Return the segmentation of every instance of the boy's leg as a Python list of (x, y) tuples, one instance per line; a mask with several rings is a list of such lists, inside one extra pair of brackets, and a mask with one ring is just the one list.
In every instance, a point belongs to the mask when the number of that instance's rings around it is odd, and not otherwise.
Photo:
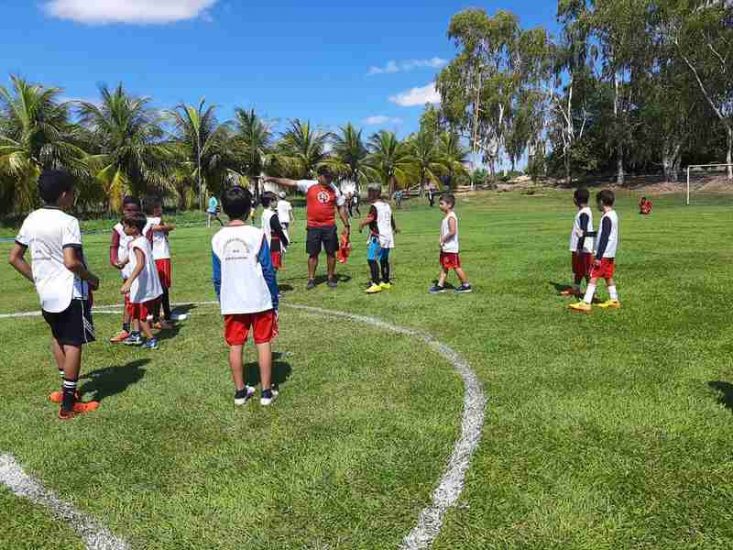
[(256, 344), (258, 354), (258, 358), (261, 384), (262, 390), (270, 390), (272, 386), (272, 355), (271, 342), (266, 342), (268, 343)]
[(61, 409), (69, 413), (73, 410), (76, 399), (78, 381), (81, 363), (82, 351), (81, 346), (67, 345), (63, 345), (64, 365), (63, 392)]
[(467, 285), (468, 284), (468, 280), (467, 276), (464, 271), (461, 267), (456, 267), (455, 270), (456, 274), (463, 285)]
[(171, 318), (171, 311), (169, 290), (167, 287), (163, 289), (162, 301), (161, 299), (162, 304), (164, 320), (169, 321)]
[(591, 277), (590, 281), (589, 281), (583, 301), (587, 304), (591, 305), (594, 297), (597, 285), (597, 278)]
[(614, 301), (618, 301), (618, 293), (614, 279), (612, 277), (606, 280), (607, 284), (610, 300)]
[(442, 268), (440, 273), (439, 276), (437, 286), (441, 288), (445, 286), (445, 283), (448, 275), (448, 271), (446, 268)]
[(232, 375), (233, 382), (235, 386), (236, 391), (241, 391), (245, 389), (244, 371), (243, 364), (243, 345), (231, 345), (229, 353), (229, 363)]
[(385, 283), (390, 284), (391, 282), (390, 264), (389, 261), (390, 249), (384, 247), (381, 251), (380, 261), (382, 280)]
[(380, 283), (379, 267), (376, 260), (370, 259), (368, 262), (370, 269), (371, 279), (373, 285), (379, 285)]
[(141, 319), (139, 322), (142, 332), (148, 340), (154, 339), (155, 338), (152, 332), (150, 323), (147, 319), (143, 320)]

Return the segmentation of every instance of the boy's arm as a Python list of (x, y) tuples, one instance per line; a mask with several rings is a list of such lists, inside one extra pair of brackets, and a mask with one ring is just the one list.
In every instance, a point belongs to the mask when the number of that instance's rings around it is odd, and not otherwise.
[(99, 281), (98, 277), (88, 270), (84, 262), (79, 257), (79, 251), (82, 246), (71, 245), (67, 245), (63, 247), (64, 264), (66, 268), (82, 280), (88, 282), (93, 290), (97, 290), (99, 286)]
[(375, 221), (377, 216), (376, 208), (372, 205), (368, 214), (360, 223), (359, 226), (359, 231), (361, 232), (365, 226)]
[(280, 222), (277, 214), (274, 214), (270, 220), (271, 229), (280, 240), (284, 247), (286, 247), (289, 245), (289, 241)]
[(455, 237), (457, 231), (456, 218), (452, 217), (448, 220), (449, 230), (448, 234), (444, 236), (446, 237), (441, 238), (441, 245), (444, 245), (448, 241)]
[(112, 232), (112, 240), (111, 240), (109, 256), (111, 266), (117, 269), (121, 269), (121, 267), (118, 253), (119, 249), (120, 239), (118, 232), (113, 229)]
[(263, 274), (270, 293), (273, 306), (273, 309), (277, 310), (279, 306), (279, 292), (276, 278), (276, 274), (271, 261), (270, 250), (266, 238), (263, 237), (263, 240), (258, 257), (258, 260), (262, 268)]
[(20, 243), (16, 242), (10, 252), (9, 257), (9, 262), (11, 266), (29, 281), (34, 282), (31, 265), (25, 260), (25, 253), (28, 247)]
[(212, 248), (212, 280), (217, 297), (220, 302), (221, 286), (221, 262), (219, 258), (216, 254)]
[(399, 232), (399, 230), (396, 224), (396, 222), (393, 214), (391, 217), (391, 225), (394, 232)]
[(133, 248), (133, 252), (136, 256), (136, 260), (137, 260), (135, 269), (132, 272), (121, 288), (121, 293), (126, 294), (130, 291), (132, 284), (138, 277), (144, 268), (145, 266), (145, 256), (142, 250), (138, 248)]
[(596, 253), (596, 262), (600, 261), (604, 254), (607, 247), (612, 227), (612, 221), (608, 218), (603, 218), (602, 225), (600, 233), (599, 241)]
[(580, 215), (579, 220), (580, 229), (577, 249), (578, 252), (582, 252), (584, 245), (585, 238), (588, 236), (587, 231), (589, 220), (589, 216), (585, 213)]

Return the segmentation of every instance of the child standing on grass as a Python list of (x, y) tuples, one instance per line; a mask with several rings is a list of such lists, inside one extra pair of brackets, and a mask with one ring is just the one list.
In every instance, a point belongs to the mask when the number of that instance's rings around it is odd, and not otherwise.
[(277, 315), (278, 301), (278, 290), (275, 271), (272, 265), (269, 247), (263, 231), (246, 223), (252, 207), (252, 199), (249, 191), (240, 187), (231, 187), (225, 191), (222, 201), (223, 210), (230, 219), (229, 223), (217, 232), (212, 241), (213, 282), (219, 300), (225, 327), (225, 340), (230, 348), (229, 363), (235, 388), (234, 405), (243, 405), (255, 394), (255, 388), (245, 385), (243, 359), (243, 349), (251, 329), (258, 353), (261, 387), (261, 405), (269, 406), (277, 395), (272, 382), (272, 350), (271, 343), (278, 333)]
[(617, 213), (613, 208), (615, 201), (614, 193), (609, 190), (603, 190), (595, 196), (599, 207), (603, 213), (597, 238), (596, 257), (590, 275), (590, 280), (583, 301), (569, 305), (570, 310), (586, 313), (590, 313), (598, 279), (602, 278), (606, 280), (610, 299), (598, 305), (604, 309), (610, 308), (617, 309), (621, 307), (614, 279), (615, 267), (615, 260), (619, 238), (619, 222)]
[[(143, 213), (138, 213), (123, 219), (124, 232), (133, 238), (129, 249), (130, 275), (119, 291), (124, 295), (129, 295), (128, 302), (128, 307), (133, 329), (129, 337), (123, 342), (127, 345), (140, 346), (146, 349), (158, 349), (158, 341), (152, 332), (148, 317), (155, 309), (158, 301), (163, 292), (156, 267), (150, 242), (143, 232), (147, 224), (147, 218)], [(145, 335), (147, 341), (143, 340), (141, 332)]]
[(459, 252), (459, 241), (458, 218), (454, 211), (455, 203), (455, 196), (446, 192), (439, 200), (439, 207), (444, 215), (441, 226), (440, 245), (440, 258), (441, 270), (436, 285), (430, 288), (429, 292), (435, 294), (445, 292), (445, 282), (450, 271), (453, 269), (462, 284), (456, 289), (456, 293), (472, 293), (472, 288), (465, 273), (462, 268)]
[[(360, 233), (367, 224), (370, 229), (370, 235), (368, 241), (368, 261), (371, 277), (371, 284), (366, 291), (367, 294), (375, 294), (392, 288), (389, 259), (391, 250), (395, 247), (394, 234), (397, 230), (392, 210), (389, 204), (381, 199), (381, 185), (376, 184), (368, 186), (368, 200), (371, 204), (369, 215), (359, 224)], [(381, 268), (381, 280), (380, 277), (380, 266)]]
[[(129, 249), (129, 245), (132, 241), (131, 237), (125, 234), (122, 221), (113, 226), (109, 257), (111, 266), (119, 270), (123, 281), (126, 281), (129, 276), (130, 271), (128, 253)], [(122, 316), (122, 325), (121, 330), (110, 338), (110, 343), (115, 344), (124, 342), (130, 335), (130, 319), (128, 311), (128, 307), (127, 296), (125, 296), (124, 306)], [(123, 197), (122, 206), (123, 218), (134, 215), (141, 212), (141, 205), (139, 199), (129, 196)]]
[[(60, 171), (44, 171), (39, 178), (38, 189), (45, 206), (33, 212), (25, 220), (17, 236), (9, 258), (10, 264), (26, 278), (34, 283), (40, 298), (43, 317), (51, 329), (53, 353), (59, 374), (62, 379), (62, 389), (51, 394), (48, 398), (55, 403), (60, 403), (59, 419), (68, 420), (79, 414), (96, 410), (100, 406), (98, 401), (81, 402), (77, 390), (82, 358), (82, 346), (95, 340), (91, 309), (91, 291), (99, 288), (99, 279), (87, 268), (83, 253), (81, 235), (78, 220), (64, 212), (74, 206), (75, 194), (74, 180), (68, 173)], [(31, 266), (25, 261), (25, 251), (30, 248), (31, 254)]]
[(262, 195), (262, 200), (263, 211), (261, 219), (261, 227), (265, 234), (270, 250), (273, 267), (277, 271), (282, 268), (282, 258), (285, 250), (289, 244), (289, 240), (279, 219), (277, 198), (275, 194), (271, 192), (267, 192)]
[[(162, 218), (162, 201), (155, 196), (146, 202), (147, 212), (147, 225), (152, 232), (152, 252), (162, 291), (161, 299), (157, 303), (152, 313), (153, 317), (154, 328), (164, 330), (172, 328), (172, 322), (169, 291), (172, 285), (172, 270), (170, 246), (168, 239), (169, 233), (175, 229), (175, 225), (164, 222)], [(163, 310), (163, 320), (160, 319), (161, 305)]]
[(588, 280), (593, 263), (593, 228), (592, 209), (588, 206), (590, 194), (587, 188), (579, 188), (574, 193), (574, 202), (578, 210), (576, 214), (570, 237), (570, 250), (572, 254), (572, 270), (574, 277), (574, 283), (572, 288), (562, 291), (561, 295), (582, 297), (580, 286), (583, 280)]
[(284, 232), (288, 240), (292, 242), (289, 232), (290, 227), (295, 221), (294, 213), (292, 205), (287, 199), (287, 194), (283, 191), (278, 194), (279, 199), (277, 202), (277, 209), (278, 217)]

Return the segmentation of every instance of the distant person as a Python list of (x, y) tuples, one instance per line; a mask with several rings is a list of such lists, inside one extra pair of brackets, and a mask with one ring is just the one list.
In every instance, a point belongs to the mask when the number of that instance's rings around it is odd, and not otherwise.
[(432, 208), (435, 204), (435, 198), (437, 193), (437, 189), (434, 183), (432, 181), (428, 183), (427, 193), (427, 197), (429, 202), (429, 206)]
[[(350, 208), (357, 213), (358, 216), (361, 216), (360, 207), (360, 197), (358, 193), (358, 192), (352, 193)], [(352, 216), (353, 218), (353, 213)]]
[(301, 180), (297, 181), (285, 178), (265, 177), (264, 181), (273, 182), (284, 187), (295, 188), (306, 195), (307, 237), (306, 249), (308, 256), (308, 280), (306, 289), (310, 290), (316, 287), (315, 276), (321, 250), (325, 250), (327, 262), (328, 287), (337, 288), (337, 282), (335, 274), (336, 254), (339, 248), (339, 242), (336, 223), (336, 211), (344, 224), (344, 234), (348, 240), (350, 233), (350, 224), (344, 197), (339, 190), (333, 183), (334, 176), (327, 167), (323, 166), (317, 170), (318, 180)]
[(276, 194), (269, 192), (263, 194), (261, 199), (263, 210), (261, 221), (261, 227), (266, 237), (270, 251), (273, 266), (276, 271), (282, 269), (282, 257), (289, 243), (288, 238), (280, 221), (277, 207), (278, 203)]
[(396, 203), (396, 207), (397, 209), (401, 209), (403, 197), (403, 192), (402, 190), (398, 190), (396, 191), (395, 191), (392, 198), (395, 203)]
[[(109, 255), (110, 263), (114, 268), (119, 270), (123, 283), (129, 276), (130, 270), (128, 253), (129, 249), (129, 245), (133, 239), (125, 233), (121, 220), (113, 227)], [(109, 340), (110, 343), (117, 344), (124, 342), (130, 335), (130, 316), (128, 310), (128, 296), (124, 296), (124, 305), (122, 315), (122, 325), (121, 330), (112, 336)], [(126, 196), (122, 202), (122, 212), (123, 218), (142, 212), (140, 200), (134, 197)]]
[(397, 230), (391, 206), (381, 198), (381, 186), (377, 184), (368, 188), (368, 200), (371, 204), (369, 213), (359, 226), (360, 233), (365, 226), (369, 226), (370, 232), (368, 243), (368, 261), (371, 277), (371, 286), (366, 290), (366, 294), (375, 294), (392, 288), (390, 268), (390, 254), (395, 245), (394, 235)]
[(148, 222), (146, 216), (141, 213), (137, 213), (123, 219), (124, 232), (133, 239), (129, 246), (129, 256), (130, 274), (120, 289), (121, 294), (128, 296), (128, 309), (132, 326), (131, 334), (123, 343), (130, 346), (141, 346), (145, 349), (154, 350), (158, 348), (158, 339), (153, 335), (148, 316), (153, 314), (163, 292), (154, 258), (151, 244), (149, 239), (144, 233)]
[(295, 222), (294, 210), (291, 204), (287, 199), (287, 194), (284, 192), (279, 192), (279, 199), (277, 202), (277, 210), (278, 218), (289, 241), (291, 241), (290, 228)]
[(219, 217), (219, 203), (216, 197), (212, 195), (209, 199), (208, 203), (207, 212), (207, 228), (210, 228), (212, 220), (215, 219), (223, 226), (223, 222)]
[(596, 195), (596, 200), (599, 208), (603, 213), (599, 226), (596, 248), (596, 257), (590, 275), (590, 280), (583, 301), (569, 305), (570, 309), (577, 312), (590, 313), (598, 279), (602, 278), (606, 280), (610, 299), (598, 305), (604, 309), (610, 308), (617, 309), (621, 307), (614, 279), (615, 269), (615, 260), (619, 239), (619, 223), (618, 216), (614, 208), (615, 197), (613, 192), (609, 190), (603, 190)]
[(587, 283), (593, 264), (593, 225), (593, 216), (592, 211), (588, 204), (590, 196), (588, 189), (579, 187), (574, 193), (573, 199), (577, 209), (570, 237), (570, 249), (572, 256), (572, 270), (574, 278), (574, 283), (572, 288), (562, 291), (560, 295), (582, 297), (580, 284), (585, 279)]
[(277, 396), (272, 380), (272, 350), (271, 343), (278, 334), (277, 310), (278, 306), (278, 291), (275, 271), (272, 265), (267, 239), (263, 231), (246, 223), (251, 214), (252, 202), (250, 191), (240, 187), (230, 187), (223, 193), (222, 206), (230, 221), (213, 236), (212, 245), (213, 282), (224, 320), (226, 342), (229, 347), (229, 363), (235, 388), (234, 403), (238, 406), (244, 405), (255, 393), (255, 388), (245, 384), (243, 360), (244, 346), (251, 331), (257, 349), (261, 386), (261, 405), (269, 406)]
[(441, 269), (438, 279), (437, 284), (430, 289), (430, 293), (435, 294), (445, 292), (445, 282), (450, 271), (454, 270), (462, 285), (455, 289), (457, 293), (471, 293), (473, 289), (466, 274), (462, 268), (460, 254), (458, 218), (454, 211), (455, 205), (455, 196), (445, 192), (441, 197), (439, 203), (440, 210), (445, 214), (441, 224), (441, 231), (439, 243), (440, 247), (440, 259)]
[(639, 210), (641, 215), (650, 215), (653, 206), (651, 201), (645, 196), (641, 198), (639, 205)]
[[(172, 328), (172, 316), (169, 291), (172, 285), (172, 267), (170, 246), (168, 236), (175, 229), (175, 225), (165, 222), (162, 217), (163, 213), (161, 199), (156, 197), (146, 203), (148, 225), (152, 235), (152, 252), (162, 289), (162, 294), (153, 311), (153, 328), (164, 330)], [(160, 318), (161, 306), (163, 311), (163, 319)]]
[[(78, 414), (94, 411), (100, 406), (98, 401), (83, 402), (80, 399), (77, 388), (81, 367), (83, 346), (95, 341), (95, 336), (92, 315), (91, 291), (99, 289), (99, 280), (86, 266), (79, 223), (77, 219), (65, 213), (75, 203), (75, 182), (70, 174), (60, 171), (45, 171), (39, 176), (38, 191), (44, 206), (28, 215), (22, 225), (9, 256), (9, 262), (19, 273), (34, 284), (40, 299), (43, 318), (50, 327), (52, 338), (52, 350), (61, 382), (61, 390), (50, 393), (49, 400), (60, 405), (58, 419), (69, 420)], [(31, 264), (26, 263), (25, 254), (30, 248)]]

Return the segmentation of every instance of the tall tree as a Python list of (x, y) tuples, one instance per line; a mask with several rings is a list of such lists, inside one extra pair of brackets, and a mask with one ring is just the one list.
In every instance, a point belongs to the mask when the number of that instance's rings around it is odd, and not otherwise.
[(172, 157), (169, 145), (164, 142), (164, 132), (161, 125), (162, 115), (150, 108), (150, 98), (130, 96), (120, 83), (116, 88), (100, 87), (101, 103), (81, 102), (79, 109), (80, 120), (90, 133), (98, 149), (98, 153), (91, 160), (94, 176), (105, 189), (109, 208), (114, 211), (119, 211), (123, 195), (128, 191), (140, 196), (153, 189), (163, 188)]
[(277, 160), (289, 174), (296, 178), (312, 177), (318, 166), (324, 163), (328, 157), (326, 149), (329, 134), (312, 128), (310, 123), (296, 119), (291, 121), (289, 127), (283, 134), (278, 146), (279, 154)]
[(333, 170), (340, 175), (350, 178), (356, 186), (358, 194), (361, 182), (369, 179), (370, 175), (369, 169), (365, 162), (368, 152), (362, 137), (362, 130), (355, 128), (351, 123), (347, 123), (333, 138), (333, 146), (332, 153), (328, 161)]
[(458, 134), (450, 131), (445, 131), (440, 134), (438, 142), (438, 149), (441, 163), (445, 171), (447, 178), (446, 182), (449, 187), (453, 186), (454, 177), (467, 173), (466, 165), (470, 151), (464, 147)]
[(241, 171), (254, 183), (256, 197), (260, 194), (259, 179), (260, 175), (268, 169), (273, 162), (272, 147), (272, 132), (264, 120), (258, 116), (254, 109), (248, 110), (237, 108), (235, 112), (235, 145), (240, 158)]
[(28, 211), (37, 204), (36, 183), (41, 171), (48, 168), (64, 168), (82, 176), (86, 172), (85, 153), (77, 144), (78, 135), (73, 125), (69, 123), (69, 104), (59, 101), (60, 89), (31, 83), (17, 76), (11, 76), (11, 87), (0, 86), (0, 112), (3, 120), (0, 126), (0, 183), (3, 187), (4, 209), (14, 208), (19, 211)]
[(417, 174), (420, 186), (425, 187), (430, 181), (440, 186), (440, 177), (445, 171), (445, 167), (438, 143), (438, 135), (433, 133), (429, 129), (420, 131), (408, 140), (406, 144), (414, 167), (414, 172)]
[(405, 187), (410, 177), (414, 175), (415, 163), (408, 146), (399, 140), (393, 132), (383, 130), (371, 136), (369, 143), (369, 155), (366, 162), (379, 176), (383, 185), (387, 186), (391, 195), (397, 187)]

